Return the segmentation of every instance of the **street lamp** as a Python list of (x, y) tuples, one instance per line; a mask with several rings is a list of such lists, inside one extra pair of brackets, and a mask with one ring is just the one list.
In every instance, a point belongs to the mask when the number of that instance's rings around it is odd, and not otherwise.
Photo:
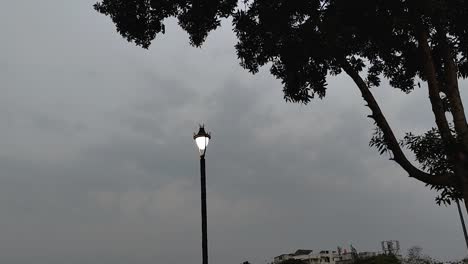
[(206, 132), (203, 125), (201, 125), (197, 134), (196, 133), (193, 137), (199, 150), (200, 156), (200, 161), (201, 183), (201, 206), (202, 228), (202, 264), (208, 264), (208, 258), (207, 235), (207, 219), (206, 196), (206, 185), (205, 158), (206, 148), (211, 138), (210, 134)]

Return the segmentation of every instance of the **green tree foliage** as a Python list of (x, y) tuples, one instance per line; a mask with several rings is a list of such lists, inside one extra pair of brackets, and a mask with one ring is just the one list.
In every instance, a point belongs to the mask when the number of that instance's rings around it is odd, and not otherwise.
[(370, 258), (359, 259), (356, 264), (401, 264), (401, 261), (394, 255), (376, 255), (378, 256), (368, 257)]
[[(424, 170), (425, 170), (432, 174), (439, 175), (444, 175), (454, 174), (455, 170), (452, 163), (448, 159), (448, 154), (447, 150), (444, 146), (444, 143), (439, 132), (435, 127), (421, 135), (414, 135), (411, 133), (407, 133), (403, 140), (402, 139), (401, 144), (411, 150), (415, 155), (416, 159)], [(430, 187), (440, 192), (436, 199), (437, 204), (451, 204), (451, 200), (457, 199), (461, 199), (462, 195), (461, 189), (453, 186), (447, 186), (433, 185)]]
[[(285, 100), (307, 104), (314, 98), (325, 98), (327, 89), (327, 78), (342, 73), (349, 75), (360, 92), (371, 112), (369, 116), (376, 124), (376, 133), (369, 144), (378, 148), (381, 154), (387, 153), (411, 177), (423, 182), (439, 191), (438, 202), (447, 202), (451, 199), (468, 199), (468, 127), (458, 84), (460, 79), (468, 78), (468, 28), (465, 21), (468, 16), (468, 0), (363, 0), (359, 1), (339, 0), (154, 0), (102, 0), (94, 5), (97, 11), (110, 17), (121, 35), (137, 45), (148, 48), (157, 35), (165, 32), (164, 18), (177, 17), (180, 26), (189, 33), (191, 45), (200, 46), (210, 32), (220, 26), (221, 19), (230, 17), (238, 40), (236, 47), (241, 66), (255, 74), (263, 66), (270, 66), (270, 73), (282, 81)], [(382, 78), (388, 81), (392, 87), (408, 94), (422, 82), (426, 83), (435, 123), (434, 128), (423, 135), (408, 134), (402, 142), (398, 140), (370, 89), (380, 85)], [(416, 155), (416, 165), (408, 159), (402, 146)]]

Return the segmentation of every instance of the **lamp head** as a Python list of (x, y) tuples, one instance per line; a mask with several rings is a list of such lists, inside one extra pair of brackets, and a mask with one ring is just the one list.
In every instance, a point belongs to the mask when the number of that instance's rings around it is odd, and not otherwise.
[(204, 156), (206, 151), (206, 148), (208, 144), (211, 137), (210, 133), (207, 133), (204, 128), (204, 125), (200, 125), (200, 127), (198, 133), (193, 136), (194, 139), (199, 150), (201, 156)]

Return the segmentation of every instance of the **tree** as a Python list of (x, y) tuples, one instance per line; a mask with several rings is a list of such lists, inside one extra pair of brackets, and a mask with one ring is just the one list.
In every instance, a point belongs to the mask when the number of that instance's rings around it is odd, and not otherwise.
[(388, 255), (379, 255), (367, 258), (356, 260), (358, 261), (354, 264), (401, 264), (401, 261), (394, 255), (390, 254)]
[(295, 259), (289, 259), (285, 260), (279, 263), (280, 264), (307, 264), (307, 262), (301, 260)]
[(422, 248), (418, 246), (414, 246), (408, 249), (407, 257), (403, 258), (402, 264), (440, 264), (444, 263), (451, 264), (461, 264), (466, 263), (466, 259), (451, 261), (441, 261), (424, 254)]
[[(376, 130), (370, 144), (378, 149), (380, 154), (386, 154), (412, 177), (439, 191), (438, 203), (448, 203), (454, 199), (468, 199), (468, 126), (459, 89), (458, 80), (468, 78), (468, 28), (464, 19), (468, 16), (468, 0), (365, 0), (359, 1), (337, 0), (242, 0), (108, 0), (102, 0), (94, 5), (97, 11), (110, 17), (115, 24), (118, 32), (129, 41), (147, 49), (158, 33), (165, 33), (164, 18), (176, 17), (181, 27), (189, 33), (191, 45), (200, 47), (208, 34), (219, 26), (222, 18), (231, 18), (238, 41), (236, 48), (241, 66), (253, 73), (257, 73), (260, 67), (269, 65), (271, 73), (283, 82), (284, 98), (288, 101), (307, 104), (314, 98), (325, 98), (327, 89), (327, 77), (345, 73), (352, 79), (371, 112), (369, 116), (375, 123)], [(381, 79), (387, 80), (391, 86), (407, 94), (423, 82), (427, 83), (427, 89), (435, 123), (435, 127), (423, 135), (407, 134), (403, 141), (398, 140), (371, 90), (381, 84)], [(411, 162), (403, 150), (404, 146), (416, 155), (415, 163)]]
[(403, 262), (405, 264), (434, 264), (443, 263), (434, 259), (429, 256), (423, 254), (422, 252), (422, 248), (418, 246), (414, 246), (410, 248), (409, 247), (407, 255)]

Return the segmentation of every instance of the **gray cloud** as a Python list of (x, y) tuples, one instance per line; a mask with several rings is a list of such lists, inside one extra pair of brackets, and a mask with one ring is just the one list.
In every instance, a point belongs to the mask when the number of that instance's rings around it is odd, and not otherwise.
[[(0, 29), (3, 33), (0, 54), (0, 90), (0, 169), (0, 260), (7, 263), (160, 263), (197, 262), (200, 258), (199, 182), (197, 153), (191, 135), (203, 121), (214, 134), (207, 154), (209, 234), (211, 260), (217, 263), (240, 263), (246, 259), (258, 264), (278, 254), (300, 248), (325, 249), (351, 243), (360, 250), (377, 250), (380, 240), (398, 238), (404, 247), (420, 245), (431, 255), (449, 259), (463, 257), (465, 252), (456, 209), (434, 206), (434, 193), (405, 175), (402, 170), (367, 146), (372, 126), (357, 90), (345, 75), (330, 80), (329, 95), (306, 106), (286, 103), (282, 100), (281, 84), (270, 76), (266, 68), (254, 77), (240, 68), (233, 49), (234, 37), (228, 27), (213, 34), (202, 49), (189, 48), (186, 35), (170, 21), (169, 34), (161, 37), (148, 52), (127, 43), (117, 35), (110, 21), (91, 10), (92, 1), (67, 1), (49, 0), (40, 2), (11, 1), (0, 7)], [(399, 136), (415, 127), (422, 131), (432, 125), (424, 87), (407, 96), (382, 86), (374, 91)]]

